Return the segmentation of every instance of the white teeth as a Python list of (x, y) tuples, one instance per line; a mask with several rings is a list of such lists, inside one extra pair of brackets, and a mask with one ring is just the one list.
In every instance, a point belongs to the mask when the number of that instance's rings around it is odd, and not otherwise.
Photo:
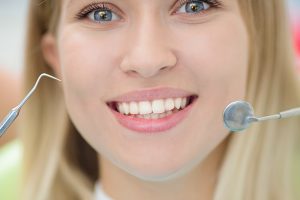
[(130, 104), (130, 114), (138, 114), (139, 112), (138, 104), (135, 102), (130, 102), (129, 106)]
[[(154, 114), (152, 113), (158, 114), (166, 113), (177, 110), (185, 108), (187, 105), (187, 99), (186, 97), (184, 98), (177, 98), (173, 99), (173, 98), (153, 100), (152, 102), (148, 101), (134, 102), (127, 102), (117, 103), (117, 110), (121, 113), (126, 115), (130, 114), (135, 115), (142, 115), (144, 119), (145, 117), (152, 118), (152, 117), (156, 118), (156, 116), (157, 115), (151, 116), (147, 116), (147, 114)], [(161, 117), (159, 115), (157, 117)]]
[(125, 113), (124, 109), (123, 108), (122, 104), (117, 104), (117, 110), (121, 113)]
[(166, 113), (161, 113), (160, 115), (159, 113), (159, 118), (162, 118), (166, 116)]
[(152, 102), (152, 109), (153, 113), (164, 113), (165, 111), (164, 100), (155, 100), (153, 101)]
[(144, 115), (144, 114), (148, 114), (152, 113), (152, 107), (150, 102), (148, 101), (142, 101), (144, 102), (139, 102), (139, 114)]
[(134, 116), (138, 118), (149, 119), (154, 119), (163, 118), (172, 114), (172, 113), (176, 113), (178, 111), (176, 110), (172, 111), (168, 111), (164, 113), (159, 114), (155, 113), (142, 115), (139, 114), (137, 115)]
[(166, 111), (170, 111), (174, 109), (175, 105), (174, 104), (174, 100), (171, 98), (167, 99), (165, 101), (165, 109)]
[(147, 114), (143, 116), (145, 119), (150, 119), (151, 117), (151, 115), (149, 114)]
[[(122, 113), (128, 115), (130, 113), (130, 109), (129, 104), (125, 103), (123, 103), (122, 102), (121, 107), (123, 107), (123, 111), (125, 111)], [(120, 113), (120, 110), (119, 111)]]
[(187, 98), (183, 98), (181, 102), (181, 108), (185, 108), (187, 104)]
[(155, 113), (154, 113), (152, 114), (151, 115), (151, 119), (158, 119), (159, 118), (159, 114)]
[(182, 98), (176, 98), (175, 101), (175, 107), (178, 109), (180, 109), (181, 105)]

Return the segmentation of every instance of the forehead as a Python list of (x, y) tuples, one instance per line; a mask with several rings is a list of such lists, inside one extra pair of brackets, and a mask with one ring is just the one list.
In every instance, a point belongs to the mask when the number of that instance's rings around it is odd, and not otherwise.
[[(132, 1), (137, 3), (142, 2), (140, 3), (144, 2), (145, 4), (145, 0), (137, 0), (139, 1), (133, 0), (116, 0), (118, 1), (112, 0), (101, 0), (103, 1), (99, 0), (66, 0), (63, 2), (66, 2), (68, 7), (72, 5), (73, 4), (77, 4), (90, 3), (111, 2), (124, 2), (128, 1), (126, 2)], [(163, 1), (159, 1), (162, 2), (169, 1), (167, 0), (161, 0)], [(158, 1), (156, 0), (150, 0), (153, 1)]]
[[(186, 0), (62, 0), (62, 5), (63, 9), (72, 10), (76, 10), (84, 7), (90, 4), (105, 3), (107, 3), (119, 6), (122, 8), (132, 10), (132, 9), (136, 11), (141, 10), (141, 9), (145, 10), (153, 8), (156, 9), (163, 8), (170, 9), (177, 2), (184, 1)], [(206, 0), (209, 1), (219, 1), (217, 0)]]
[[(152, 4), (161, 5), (167, 5), (174, 4), (178, 1), (184, 3), (184, 2), (188, 4), (189, 0), (62, 0), (62, 4), (68, 8), (69, 8), (76, 5), (85, 5), (89, 3), (106, 3), (104, 2), (111, 3), (116, 3), (125, 4), (130, 3), (133, 5), (148, 5)], [(222, 4), (226, 7), (230, 7), (234, 6), (235, 7), (240, 1), (244, 1), (242, 0), (200, 0), (198, 1), (207, 2), (212, 2), (210, 3), (218, 2)]]
[[(161, 4), (165, 4), (171, 2), (182, 1), (184, 0), (64, 0), (63, 3), (68, 7), (69, 7), (75, 4), (76, 5), (80, 4), (93, 3), (102, 3), (106, 2), (115, 3), (124, 3), (128, 2), (136, 4), (147, 4), (152, 3)], [(216, 0), (208, 0), (214, 2), (214, 1), (218, 1)]]

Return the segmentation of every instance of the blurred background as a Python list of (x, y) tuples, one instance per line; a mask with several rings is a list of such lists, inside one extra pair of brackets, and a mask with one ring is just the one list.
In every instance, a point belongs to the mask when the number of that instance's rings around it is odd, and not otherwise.
[(0, 69), (7, 69), (14, 72), (19, 73), (21, 69), (23, 60), (24, 39), (25, 33), (26, 22), (27, 8), (28, 0), (0, 0), (0, 43)]
[[(0, 0), (0, 79), (0, 89), (2, 89), (0, 95), (0, 122), (11, 108), (15, 106), (23, 97), (19, 97), (17, 94), (20, 87), (20, 79), (22, 71), (23, 61), (24, 41), (25, 37), (26, 27), (28, 0)], [(0, 139), (0, 200), (11, 200), (16, 199), (16, 189), (18, 180), (20, 176), (20, 169), (21, 147), (18, 141), (14, 139), (14, 133), (9, 133)], [(287, 0), (289, 11), (291, 33), (293, 35), (295, 50), (297, 57), (297, 61), (300, 74), (300, 0)], [(12, 81), (7, 88), (7, 86), (7, 79), (9, 76)], [(15, 127), (12, 127), (11, 131), (15, 131)], [(300, 167), (300, 159), (297, 159), (299, 162)], [(16, 98), (10, 98), (14, 96)]]
[[(0, 97), (0, 122), (11, 108), (15, 106), (21, 98), (18, 95), (21, 82), (19, 78), (22, 71), (23, 59), (24, 43), (28, 0), (0, 0), (0, 88), (1, 92)], [(20, 172), (21, 168), (20, 164), (21, 154), (21, 146), (18, 140), (15, 140), (14, 137), (17, 131), (16, 130), (17, 124), (14, 124), (11, 128), (7, 135), (0, 138), (0, 200), (17, 200), (18, 185), (21, 173)], [(8, 82), (12, 79), (12, 83)]]
[(290, 17), (291, 21), (291, 25), (293, 33), (295, 46), (295, 51), (296, 49), (298, 67), (300, 68), (300, 0), (290, 0), (288, 1), (289, 5)]

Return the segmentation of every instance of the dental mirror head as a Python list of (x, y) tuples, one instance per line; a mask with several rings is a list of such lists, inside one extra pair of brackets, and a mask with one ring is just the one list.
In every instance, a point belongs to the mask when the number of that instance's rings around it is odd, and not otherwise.
[(241, 131), (247, 128), (252, 121), (251, 119), (255, 118), (254, 116), (254, 112), (252, 107), (248, 102), (242, 101), (237, 101), (230, 103), (225, 109), (223, 113), (223, 120), (226, 127), (230, 130), (236, 132)]

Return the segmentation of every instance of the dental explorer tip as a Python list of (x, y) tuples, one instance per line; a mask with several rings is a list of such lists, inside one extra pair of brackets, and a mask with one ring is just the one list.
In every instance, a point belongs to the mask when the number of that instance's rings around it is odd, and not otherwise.
[(44, 76), (46, 76), (50, 78), (54, 79), (61, 82), (61, 80), (53, 76), (46, 73), (42, 73), (39, 77), (39, 79)]

